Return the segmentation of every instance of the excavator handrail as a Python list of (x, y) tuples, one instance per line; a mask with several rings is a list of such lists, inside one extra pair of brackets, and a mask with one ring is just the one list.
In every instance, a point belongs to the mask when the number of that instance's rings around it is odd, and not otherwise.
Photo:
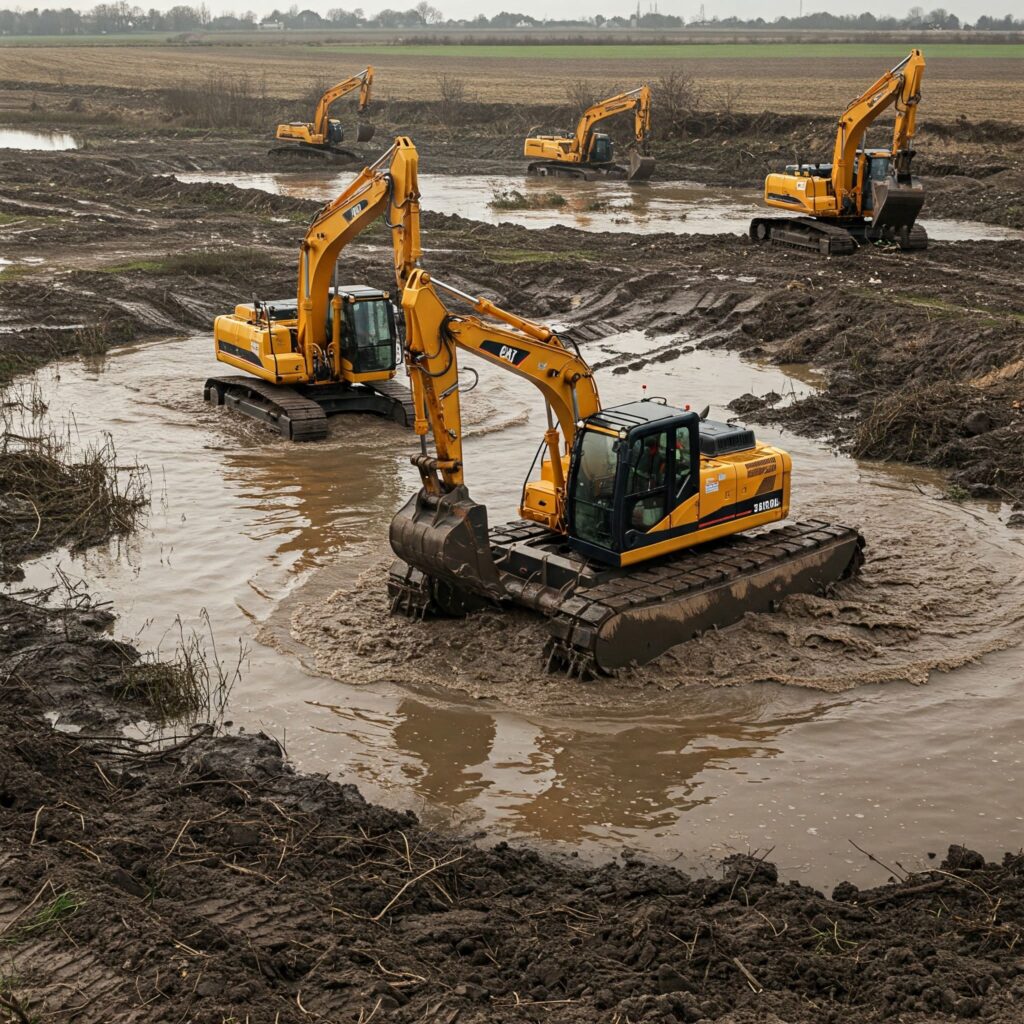
[(364, 111), (370, 100), (374, 70), (372, 66), (368, 66), (362, 72), (334, 85), (323, 93), (318, 102), (314, 117), (313, 125), (315, 133), (327, 137), (330, 106), (337, 100), (359, 87), (360, 93), (357, 111)]
[(421, 257), (418, 173), (418, 154), (410, 138), (399, 136), (389, 150), (367, 167), (332, 201), (320, 209), (312, 220), (300, 245), (298, 276), (298, 342), (308, 371), (312, 376), (314, 352), (326, 348), (330, 284), (341, 250), (379, 217), (383, 216), (391, 231), (396, 285), (401, 288)]

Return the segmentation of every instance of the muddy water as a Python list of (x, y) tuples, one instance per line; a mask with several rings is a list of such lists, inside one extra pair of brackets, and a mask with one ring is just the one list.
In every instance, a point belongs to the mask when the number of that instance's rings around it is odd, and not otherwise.
[(4, 128), (0, 128), (0, 149), (13, 149), (31, 151), (58, 151), (69, 150), (78, 148), (78, 142), (71, 134), (59, 131), (25, 130)]
[[(658, 182), (631, 184), (624, 182), (582, 182), (507, 176), (455, 176), (420, 174), (424, 210), (454, 214), (489, 223), (511, 223), (537, 229), (559, 224), (593, 232), (659, 231), (680, 234), (747, 233), (751, 217), (766, 212), (758, 190), (710, 188), (694, 183)], [(343, 172), (179, 174), (180, 181), (225, 183), (295, 197), (326, 201), (335, 197), (350, 181), (354, 171)], [(977, 222), (931, 219), (926, 216), (922, 221), (933, 239), (949, 241), (1024, 238), (1024, 232)], [(547, 209), (498, 210), (489, 205), (495, 194), (515, 189), (531, 199), (555, 193), (564, 200), (564, 205)]]
[[(595, 686), (571, 685), (537, 671), (538, 622), (516, 615), (427, 628), (389, 619), (384, 613), (379, 572), (389, 518), (414, 487), (408, 435), (369, 417), (336, 420), (324, 445), (290, 446), (201, 403), (197, 382), (217, 367), (202, 336), (128, 349), (100, 364), (67, 363), (38, 376), (55, 420), (71, 414), (82, 441), (111, 430), (123, 458), (151, 466), (154, 502), (148, 529), (125, 546), (72, 558), (63, 552), (33, 565), (29, 576), (44, 581), (54, 561), (85, 578), (121, 612), (118, 632), (171, 649), (175, 614), (192, 626), (208, 608), (224, 661), (240, 635), (249, 649), (245, 675), (233, 698), (235, 723), (274, 732), (301, 766), (358, 782), (369, 798), (418, 809), (432, 820), (451, 820), (597, 853), (626, 847), (691, 867), (729, 850), (768, 849), (788, 874), (824, 884), (845, 876), (865, 882), (884, 878), (848, 842), (909, 866), (924, 853), (966, 839), (993, 855), (1024, 843), (1019, 794), (1024, 767), (1024, 666), (1017, 641), (1024, 618), (1024, 541), (1001, 524), (999, 507), (943, 502), (935, 478), (854, 463), (806, 440), (760, 432), (794, 453), (796, 511), (856, 523), (868, 534), (870, 560), (863, 578), (830, 601), (805, 599), (684, 648), (656, 668)], [(483, 365), (480, 388), (467, 397), (467, 472), (474, 495), (500, 516), (511, 511), (543, 424), (528, 386)], [(790, 393), (805, 387), (776, 369), (747, 366), (729, 354), (697, 351), (652, 370), (601, 377), (606, 403), (638, 396), (643, 385), (678, 402), (724, 401), (744, 391)], [(648, 352), (666, 343), (624, 334), (587, 350), (592, 362)]]

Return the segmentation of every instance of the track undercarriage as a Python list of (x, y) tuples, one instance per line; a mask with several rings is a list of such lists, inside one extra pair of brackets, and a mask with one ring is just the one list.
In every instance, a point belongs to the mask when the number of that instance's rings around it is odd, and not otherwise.
[(480, 535), (483, 521), (472, 522), (473, 503), (459, 502), (425, 517), (422, 496), (408, 504), (392, 525), (392, 546), (400, 558), (391, 568), (388, 585), (393, 609), (414, 617), (443, 614), (457, 615), (497, 604), (524, 606), (547, 617), (550, 636), (544, 650), (547, 667), (585, 678), (648, 662), (705, 631), (736, 623), (746, 612), (771, 610), (787, 594), (825, 591), (830, 585), (855, 573), (862, 563), (863, 538), (856, 530), (813, 520), (777, 527), (758, 533), (737, 535), (631, 568), (614, 568), (590, 562), (570, 549), (561, 537), (536, 524), (521, 520), (489, 531), (489, 554), (474, 551), (473, 534)]
[(371, 384), (340, 384), (289, 386), (275, 385), (252, 377), (239, 375), (207, 379), (204, 389), (204, 399), (214, 405), (221, 405), (273, 426), (287, 439), (298, 442), (321, 440), (327, 436), (327, 417), (336, 413), (351, 412), (371, 413), (391, 419), (403, 426), (412, 427), (414, 415), (408, 387), (396, 381), (382, 381)]
[(876, 228), (871, 222), (862, 219), (830, 222), (808, 217), (770, 217), (753, 218), (749, 231), (752, 240), (807, 251), (826, 256), (851, 255), (859, 246), (877, 242), (894, 244), (905, 250), (927, 249), (928, 237), (923, 226), (917, 224), (904, 228)]
[(527, 167), (527, 174), (533, 176), (569, 178), (579, 180), (613, 180), (646, 181), (652, 176), (655, 168), (655, 158), (631, 154), (629, 166), (615, 163), (574, 163), (545, 160), (533, 161)]

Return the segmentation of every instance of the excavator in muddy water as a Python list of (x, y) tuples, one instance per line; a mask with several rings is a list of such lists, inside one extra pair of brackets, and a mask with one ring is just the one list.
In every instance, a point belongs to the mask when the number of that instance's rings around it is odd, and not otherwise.
[[(345, 139), (345, 132), (341, 120), (330, 118), (329, 114), (332, 103), (359, 89), (357, 113), (364, 113), (370, 101), (374, 71), (373, 67), (367, 67), (361, 72), (327, 89), (319, 99), (312, 122), (293, 122), (277, 125), (276, 138), (291, 145), (273, 147), (270, 151), (271, 155), (280, 156), (298, 155), (328, 159), (343, 157), (349, 159), (360, 159), (360, 154), (350, 149), (342, 148), (341, 144)], [(374, 137), (374, 125), (360, 121), (357, 125), (354, 142), (369, 142)]]
[[(555, 135), (528, 136), (524, 144), (524, 156), (531, 159), (526, 171), (529, 175), (570, 177), (588, 180), (607, 178), (640, 181), (649, 180), (655, 168), (655, 159), (649, 155), (648, 140), (651, 124), (651, 96), (649, 86), (644, 86), (606, 99), (589, 107), (580, 118), (574, 132), (565, 132)], [(632, 111), (634, 119), (634, 137), (630, 148), (628, 167), (615, 162), (613, 141), (607, 133), (595, 131), (598, 125), (611, 117)]]
[[(787, 166), (785, 174), (769, 174), (764, 185), (765, 204), (790, 211), (790, 217), (754, 217), (748, 233), (754, 241), (786, 246), (828, 256), (852, 254), (861, 243), (891, 242), (906, 250), (927, 248), (927, 235), (923, 227), (914, 223), (926, 197), (921, 183), (911, 174), (912, 146), (925, 62), (920, 50), (915, 49), (849, 105), (839, 119), (831, 163), (800, 163)], [(881, 113), (895, 104), (896, 113), (891, 145), (886, 149), (870, 149), (865, 146), (866, 131)]]
[(214, 405), (222, 405), (276, 427), (282, 435), (294, 441), (313, 441), (326, 437), (328, 414), (363, 411), (388, 417), (407, 427), (413, 420), (409, 389), (396, 379), (399, 344), (395, 311), (389, 293), (360, 284), (346, 284), (339, 281), (338, 259), (345, 246), (382, 215), (392, 232), (395, 280), (400, 289), (420, 257), (417, 155), (410, 139), (399, 137), (391, 148), (356, 177), (337, 198), (323, 207), (314, 217), (299, 248), (297, 297), (238, 304), (233, 313), (217, 317), (213, 326), (216, 359), (246, 373), (207, 379), (203, 396)]
[[(569, 333), (558, 333), (443, 282), (418, 267), (409, 271), (402, 290), (405, 364), (409, 373), (420, 452), (412, 458), (423, 486), (391, 522), (390, 543), (398, 559), (390, 569), (388, 584), (393, 611), (415, 616), (464, 614), (487, 607), (524, 606), (548, 617), (547, 663), (584, 678), (649, 661), (701, 632), (737, 621), (747, 612), (770, 609), (786, 594), (822, 590), (859, 569), (864, 541), (857, 530), (812, 519), (750, 533), (788, 517), (792, 460), (784, 450), (756, 441), (753, 431), (654, 398), (603, 408), (594, 376)], [(471, 499), (465, 481), (458, 356), (461, 349), (531, 382), (544, 396), (548, 424), (530, 471), (540, 462), (540, 474), (523, 485), (518, 521), (490, 529), (486, 508)], [(470, 312), (453, 313), (443, 297), (468, 305)]]

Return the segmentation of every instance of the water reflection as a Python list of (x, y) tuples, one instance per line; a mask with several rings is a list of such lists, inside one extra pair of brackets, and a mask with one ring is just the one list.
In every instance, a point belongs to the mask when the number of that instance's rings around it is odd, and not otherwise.
[(58, 151), (78, 149), (78, 142), (72, 135), (59, 131), (28, 130), (0, 128), (0, 149), (11, 149), (31, 151)]
[[(747, 234), (751, 216), (765, 213), (760, 190), (706, 186), (685, 182), (657, 182), (638, 183), (538, 179), (504, 175), (475, 175), (455, 176), (419, 174), (424, 210), (457, 215), (489, 223), (510, 223), (536, 229), (564, 225), (587, 231), (624, 233), (646, 231), (706, 235), (726, 233)], [(181, 173), (176, 176), (184, 182), (214, 182), (321, 201), (332, 199), (353, 179), (353, 170), (344, 172), (208, 173)], [(976, 222), (931, 219), (926, 214), (921, 221), (935, 240), (987, 240), (1024, 238), (1024, 231)], [(554, 192), (563, 205), (534, 209), (496, 209), (490, 205), (496, 194), (516, 190), (535, 202)]]

